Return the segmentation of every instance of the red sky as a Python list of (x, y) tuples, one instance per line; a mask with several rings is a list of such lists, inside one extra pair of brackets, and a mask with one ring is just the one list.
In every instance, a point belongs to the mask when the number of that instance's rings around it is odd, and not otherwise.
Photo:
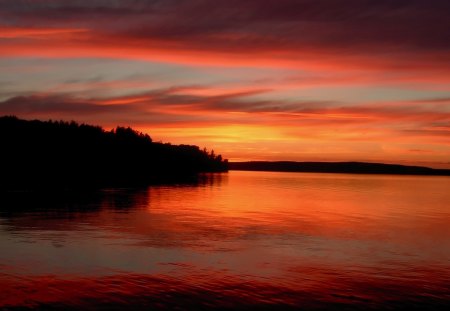
[(194, 144), (212, 149), (231, 160), (370, 161), (426, 165), (434, 167), (450, 167), (450, 2), (443, 0), (347, 0), (294, 0), (236, 1), (177, 0), (153, 1), (126, 0), (58, 1), (0, 1), (0, 114), (13, 114), (23, 118), (64, 119), (103, 125), (108, 129), (118, 125), (128, 125), (150, 134), (153, 139), (166, 142)]

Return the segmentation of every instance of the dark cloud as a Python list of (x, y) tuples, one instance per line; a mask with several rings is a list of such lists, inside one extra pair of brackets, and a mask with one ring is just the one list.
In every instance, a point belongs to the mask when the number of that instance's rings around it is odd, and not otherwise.
[(239, 92), (217, 95), (195, 95), (189, 94), (189, 88), (177, 87), (126, 96), (107, 98), (93, 98), (81, 99), (66, 95), (50, 94), (37, 94), (29, 96), (20, 96), (14, 97), (0, 103), (0, 115), (17, 115), (21, 117), (33, 118), (41, 116), (65, 119), (90, 120), (102, 119), (108, 123), (121, 123), (124, 119), (134, 124), (170, 124), (184, 122), (211, 123), (226, 123), (230, 121), (228, 112), (235, 112), (246, 113), (247, 117), (241, 117), (239, 122), (250, 123), (258, 123), (257, 115), (270, 114), (279, 118), (287, 117), (293, 123), (300, 121), (312, 123), (341, 124), (345, 126), (346, 122), (368, 124), (402, 124), (408, 128), (412, 127), (416, 130), (423, 127), (438, 132), (448, 132), (450, 121), (450, 111), (442, 111), (434, 105), (427, 105), (422, 101), (382, 103), (355, 105), (329, 101), (316, 101), (304, 100), (290, 101), (260, 100), (251, 96), (263, 92), (259, 89), (252, 92)]
[(344, 1), (332, 0), (238, 0), (218, 1), (196, 0), (142, 1), (132, 0), (108, 1), (21, 1), (0, 1), (2, 23), (12, 26), (28, 25), (67, 26), (87, 27), (97, 33), (119, 38), (134, 38), (139, 43), (156, 40), (175, 41), (188, 48), (196, 48), (226, 51), (259, 50), (280, 50), (304, 48), (332, 48), (340, 52), (387, 53), (395, 53), (399, 51), (448, 51), (450, 47), (450, 20), (448, 16), (450, 9), (450, 2), (446, 0), (351, 0)]
[(73, 97), (68, 95), (40, 94), (26, 96), (19, 96), (11, 98), (0, 103), (0, 115), (15, 115), (22, 118), (29, 118), (73, 120), (81, 122), (86, 122), (108, 126), (124, 125), (159, 124), (202, 121), (201, 116), (190, 116), (167, 114), (146, 109), (139, 105), (127, 104), (108, 104), (100, 103), (92, 99), (82, 99)]
[(450, 97), (438, 97), (436, 98), (430, 98), (414, 100), (414, 102), (425, 103), (450, 103)]
[(173, 106), (179, 107), (181, 113), (188, 111), (193, 111), (199, 114), (203, 112), (245, 112), (249, 113), (268, 112), (284, 112), (282, 113), (309, 112), (314, 113), (316, 109), (322, 109), (338, 105), (340, 103), (329, 101), (314, 101), (302, 100), (290, 102), (279, 100), (278, 101), (257, 99), (251, 96), (267, 93), (269, 90), (257, 89), (249, 91), (243, 91), (213, 95), (194, 95), (189, 93), (193, 89), (202, 88), (193, 86), (195, 87), (176, 87), (156, 90), (149, 92), (116, 98), (115, 101), (123, 100), (125, 102), (129, 101), (133, 102), (135, 107), (140, 107), (143, 111), (152, 107), (159, 109), (169, 108)]
[(219, 116), (212, 117), (208, 112), (246, 111), (247, 112), (268, 111), (264, 101), (240, 102), (252, 93), (244, 92), (214, 96), (200, 96), (183, 93), (184, 87), (173, 87), (175, 88), (160, 89), (138, 94), (108, 98), (80, 98), (65, 94), (33, 94), (25, 96), (18, 96), (12, 97), (0, 103), (0, 115), (15, 115), (26, 118), (52, 118), (70, 120), (98, 122), (99, 119), (104, 124), (122, 124), (126, 122), (134, 124), (145, 124), (149, 125), (200, 122), (215, 122), (220, 123), (224, 120)]
[(25, 114), (46, 113), (52, 114), (57, 113), (70, 115), (71, 114), (98, 114), (108, 112), (122, 112), (125, 110), (129, 110), (129, 108), (122, 105), (97, 105), (87, 100), (76, 99), (70, 96), (56, 95), (33, 95), (29, 96), (19, 96), (11, 98), (0, 103), (0, 113), (5, 115), (9, 114), (12, 115), (16, 114), (21, 115)]
[[(126, 119), (135, 124), (144, 123), (151, 124), (189, 122), (215, 122), (220, 123), (227, 120), (226, 112), (265, 113), (303, 113), (317, 116), (321, 113), (326, 113), (328, 109), (337, 104), (332, 102), (312, 101), (280, 102), (264, 100), (258, 100), (250, 96), (261, 91), (247, 92), (239, 92), (221, 95), (207, 96), (194, 95), (187, 93), (183, 93), (184, 88), (168, 88), (127, 96), (97, 99), (93, 98), (78, 98), (63, 94), (37, 94), (26, 96), (19, 96), (13, 97), (0, 103), (0, 115), (15, 115), (28, 118), (38, 118), (43, 117), (48, 118), (86, 120), (96, 120), (100, 119), (108, 123), (113, 122), (120, 123)], [(253, 123), (256, 121), (249, 119), (240, 121)], [(221, 112), (223, 116), (216, 114)]]

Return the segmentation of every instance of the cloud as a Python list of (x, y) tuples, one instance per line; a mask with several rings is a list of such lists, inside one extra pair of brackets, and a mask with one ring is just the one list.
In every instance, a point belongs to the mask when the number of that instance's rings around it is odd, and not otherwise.
[[(363, 46), (376, 46), (381, 43), (413, 46), (423, 49), (447, 49), (450, 44), (445, 38), (448, 22), (447, 13), (450, 8), (447, 0), (400, 0), (396, 1), (384, 0), (349, 0), (344, 4), (334, 0), (266, 0), (263, 5), (259, 0), (216, 2), (201, 0), (173, 1), (138, 1), (134, 0), (110, 1), (45, 1), (33, 2), (21, 1), (1, 1), (3, 18), (11, 23), (33, 24), (37, 21), (47, 24), (78, 23), (99, 31), (115, 33), (119, 31), (138, 38), (173, 38), (187, 40), (218, 37), (229, 38), (227, 43), (224, 39), (223, 46), (232, 46), (233, 40), (244, 41), (248, 39), (264, 37), (265, 42), (289, 46), (303, 43), (344, 47), (350, 45)], [(247, 46), (252, 46), (256, 42), (248, 42)], [(117, 19), (112, 23), (111, 18)]]
[[(53, 57), (98, 56), (160, 60), (200, 64), (238, 65), (244, 63), (271, 66), (338, 66), (342, 68), (358, 67), (403, 70), (436, 70), (449, 69), (450, 25), (447, 12), (450, 8), (448, 1), (440, 0), (423, 1), (419, 0), (349, 0), (344, 4), (334, 0), (270, 0), (262, 2), (257, 0), (212, 2), (203, 0), (177, 1), (146, 1), (124, 0), (115, 2), (105, 1), (41, 1), (37, 2), (21, 1), (1, 1), (2, 9), (0, 18), (8, 27), (21, 27), (26, 39), (26, 34), (53, 31), (53, 35), (45, 40), (28, 39), (23, 42), (2, 42), (2, 55), (25, 55), (34, 54)], [(58, 33), (66, 31), (69, 26), (77, 32), (81, 29), (89, 31), (71, 33), (70, 40), (62, 35), (56, 39)], [(41, 30), (33, 28), (37, 24), (43, 26)]]
[(73, 114), (81, 115), (86, 114), (96, 114), (108, 112), (122, 112), (124, 109), (128, 110), (131, 108), (120, 105), (102, 106), (93, 104), (87, 100), (76, 99), (69, 96), (37, 94), (39, 95), (23, 96), (14, 97), (0, 103), (0, 110), (2, 114), (28, 114), (32, 115), (36, 113), (43, 114), (50, 114), (59, 113), (68, 115)]
[(0, 27), (0, 39), (11, 38), (44, 38), (50, 36), (57, 36), (61, 37), (61, 35), (69, 35), (88, 31), (84, 29), (58, 28), (29, 28), (23, 27), (25, 28), (17, 27)]
[(313, 128), (317, 131), (332, 131), (333, 128), (351, 132), (365, 127), (366, 132), (394, 131), (405, 134), (424, 133), (439, 136), (448, 132), (450, 125), (450, 111), (441, 109), (441, 102), (449, 99), (435, 98), (429, 100), (370, 103), (356, 105), (338, 102), (316, 101), (292, 101), (288, 102), (261, 100), (252, 97), (264, 91), (259, 90), (211, 95), (194, 95), (189, 93), (193, 87), (179, 87), (177, 88), (158, 89), (147, 92), (130, 95), (104, 98), (82, 98), (61, 94), (38, 94), (14, 97), (0, 103), (0, 114), (16, 115), (29, 118), (44, 116), (51, 116), (64, 119), (79, 119), (83, 121), (97, 119), (108, 125), (120, 124), (125, 120), (134, 124), (153, 126), (170, 126), (183, 124), (193, 127), (230, 124), (259, 125), (265, 124), (274, 128), (293, 127), (298, 126), (304, 129)]

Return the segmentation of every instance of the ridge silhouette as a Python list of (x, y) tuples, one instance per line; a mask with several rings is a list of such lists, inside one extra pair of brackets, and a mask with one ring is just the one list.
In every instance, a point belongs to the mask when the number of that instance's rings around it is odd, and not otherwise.
[(229, 170), (258, 171), (298, 172), (329, 173), (341, 173), (364, 174), (385, 174), (408, 175), (433, 175), (450, 176), (450, 169), (435, 169), (419, 166), (410, 166), (395, 164), (374, 163), (362, 162), (306, 162), (284, 161), (276, 161), (272, 162), (268, 161), (251, 161), (247, 162), (229, 162)]
[(136, 131), (129, 127), (118, 127), (110, 131), (105, 131), (102, 127), (62, 121), (21, 120), (14, 116), (0, 117), (0, 144), (1, 148), (0, 159), (2, 167), (0, 178), (0, 185), (9, 188), (48, 185), (66, 187), (103, 186), (124, 186), (156, 182), (177, 181), (195, 176), (199, 173), (208, 172), (226, 172), (228, 168), (228, 161), (211, 151), (191, 145), (173, 145), (169, 143), (153, 142), (150, 136)]

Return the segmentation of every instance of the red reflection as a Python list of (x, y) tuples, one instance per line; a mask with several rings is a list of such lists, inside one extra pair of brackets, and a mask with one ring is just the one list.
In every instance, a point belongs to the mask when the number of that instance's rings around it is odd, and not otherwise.
[(154, 307), (168, 309), (176, 308), (187, 309), (194, 307), (211, 308), (224, 308), (265, 306), (282, 307), (297, 307), (301, 306), (309, 308), (325, 307), (380, 308), (395, 308), (399, 302), (404, 307), (425, 303), (429, 306), (442, 307), (450, 303), (445, 299), (447, 284), (434, 282), (440, 274), (439, 270), (428, 268), (408, 272), (422, 275), (429, 281), (420, 283), (409, 281), (407, 272), (395, 281), (376, 276), (368, 277), (357, 271), (346, 271), (347, 278), (338, 277), (341, 272), (331, 268), (319, 267), (309, 267), (290, 270), (291, 277), (280, 279), (258, 279), (230, 274), (223, 271), (211, 270), (205, 271), (189, 267), (185, 267), (169, 275), (117, 274), (110, 276), (91, 278), (80, 276), (59, 276), (49, 275), (14, 278), (7, 275), (0, 275), (0, 307), (5, 308), (21, 307), (34, 308), (58, 307), (63, 308), (113, 308)]

